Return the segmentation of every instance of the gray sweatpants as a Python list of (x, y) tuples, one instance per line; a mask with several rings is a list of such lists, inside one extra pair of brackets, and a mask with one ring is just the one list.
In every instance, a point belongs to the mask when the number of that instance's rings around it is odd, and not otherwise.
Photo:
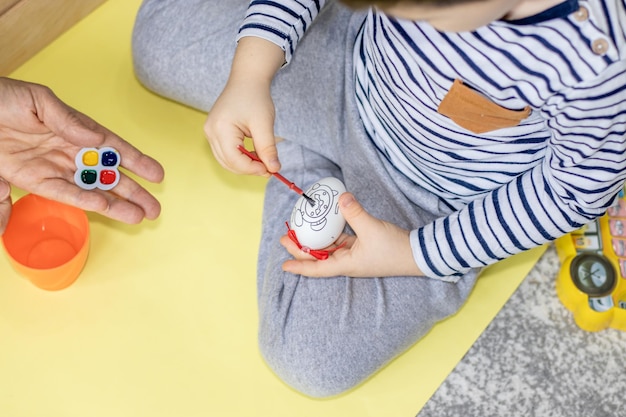
[[(280, 265), (290, 256), (279, 243), (279, 237), (286, 233), (285, 224), (298, 197), (277, 180), (270, 180), (267, 184), (258, 267), (259, 346), (268, 365), (288, 384), (309, 396), (322, 397), (338, 394), (359, 384), (417, 341), (438, 321), (456, 312), (466, 299), (476, 280), (476, 270), (453, 283), (422, 277), (404, 277), (361, 279), (345, 277), (316, 279), (284, 273)], [(325, 8), (302, 40), (291, 63), (279, 71), (272, 85), (276, 109), (275, 134), (286, 139), (278, 145), (283, 175), (305, 188), (325, 176), (338, 177), (372, 215), (407, 229), (414, 229), (445, 213), (438, 199), (404, 177), (379, 154), (368, 138), (355, 107), (352, 47), (364, 15), (333, 3)], [(133, 39), (134, 66), (137, 76), (146, 87), (166, 97), (206, 111), (210, 109), (226, 81), (235, 45), (235, 37), (249, 0), (145, 0), (138, 14)]]

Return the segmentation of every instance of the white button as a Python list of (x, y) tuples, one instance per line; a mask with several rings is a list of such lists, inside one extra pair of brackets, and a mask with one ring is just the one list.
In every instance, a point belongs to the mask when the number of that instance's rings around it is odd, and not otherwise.
[(607, 53), (609, 46), (608, 41), (604, 39), (600, 38), (595, 40), (594, 40), (592, 44), (592, 50), (595, 54), (599, 55), (603, 55)]
[(583, 6), (581, 6), (574, 14), (575, 21), (576, 20), (580, 22), (587, 20), (589, 17), (589, 13), (588, 9)]

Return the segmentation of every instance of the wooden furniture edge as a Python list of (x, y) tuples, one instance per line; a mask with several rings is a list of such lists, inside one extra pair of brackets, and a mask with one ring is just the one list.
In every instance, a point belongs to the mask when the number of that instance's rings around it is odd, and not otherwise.
[(7, 76), (39, 51), (107, 0), (0, 0), (0, 76)]

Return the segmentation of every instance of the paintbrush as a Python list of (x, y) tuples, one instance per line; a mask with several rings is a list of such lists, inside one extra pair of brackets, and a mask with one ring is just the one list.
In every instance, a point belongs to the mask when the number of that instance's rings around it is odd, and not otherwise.
[[(302, 196), (313, 206), (315, 206), (315, 201), (311, 197), (307, 195), (298, 187), (292, 182), (288, 180), (283, 176), (277, 172), (275, 172), (270, 174), (274, 176), (286, 185), (292, 190)], [(241, 145), (237, 146), (241, 152), (247, 155), (251, 159), (263, 163), (259, 157), (256, 154), (249, 151)]]

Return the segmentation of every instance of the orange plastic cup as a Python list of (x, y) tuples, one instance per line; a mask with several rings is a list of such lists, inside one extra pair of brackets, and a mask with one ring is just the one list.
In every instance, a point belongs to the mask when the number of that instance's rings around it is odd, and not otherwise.
[(38, 287), (47, 290), (58, 290), (66, 288), (78, 278), (86, 262), (89, 250), (89, 223), (85, 211), (32, 194), (28, 194), (15, 202), (2, 240), (9, 259), (15, 270)]

